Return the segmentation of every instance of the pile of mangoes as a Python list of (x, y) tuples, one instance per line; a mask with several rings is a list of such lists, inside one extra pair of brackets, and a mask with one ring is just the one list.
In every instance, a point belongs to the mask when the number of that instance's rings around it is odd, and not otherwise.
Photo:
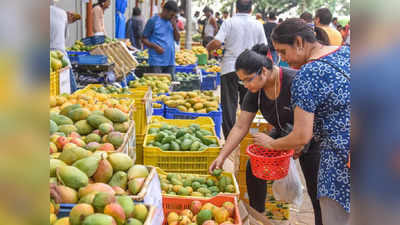
[(97, 87), (92, 87), (91, 89), (99, 93), (106, 94), (131, 94), (131, 93), (127, 87), (123, 88), (117, 87), (113, 85), (109, 85), (105, 86)]
[(162, 95), (155, 99), (155, 101), (162, 101), (170, 108), (176, 108), (180, 111), (184, 112), (197, 113), (208, 113), (214, 111), (218, 111), (219, 107), (219, 97), (214, 95), (212, 91), (203, 91), (205, 92), (197, 91), (190, 92), (172, 92), (170, 96)]
[(203, 203), (197, 200), (192, 201), (189, 209), (185, 209), (180, 212), (172, 212), (168, 213), (166, 220), (168, 225), (177, 225), (181, 224), (194, 225), (231, 225), (235, 224), (234, 215), (235, 217), (235, 206), (233, 202), (228, 201), (223, 203), (219, 205), (219, 207), (211, 203)]
[(67, 51), (79, 51), (77, 52), (84, 51), (90, 51), (94, 49), (96, 47), (94, 46), (85, 46), (85, 45), (82, 41), (78, 40), (76, 41), (75, 41), (74, 45), (69, 48), (67, 48)]
[(192, 50), (193, 51), (195, 55), (208, 54), (208, 51), (202, 46), (195, 46), (197, 47), (193, 47)]
[(204, 176), (189, 174), (178, 174), (170, 173), (166, 175), (164, 174), (159, 174), (161, 184), (162, 194), (175, 195), (183, 196), (204, 197), (210, 197), (218, 195), (220, 193), (235, 193), (235, 187), (231, 178), (231, 177), (222, 174), (222, 170), (214, 170), (212, 176)]
[(91, 151), (71, 143), (63, 145), (63, 150), (59, 158), (50, 158), (50, 183), (57, 185), (56, 189), (61, 198), (61, 202), (70, 204), (83, 203), (91, 204), (97, 192), (104, 192), (113, 195), (135, 195), (139, 193), (143, 187), (144, 183), (150, 172), (146, 166), (140, 165), (133, 165), (133, 161), (127, 154), (115, 152), (110, 154), (105, 151)]
[(185, 50), (181, 50), (177, 52), (176, 53), (175, 60), (177, 65), (187, 65), (194, 64), (197, 62), (197, 58), (193, 51), (191, 50), (183, 49)]
[[(164, 151), (202, 151), (208, 148), (213, 147), (219, 147), (218, 141), (216, 137), (209, 137), (213, 135), (210, 131), (208, 131), (199, 127), (201, 126), (197, 124), (193, 124), (188, 127), (181, 128), (167, 124), (163, 124), (160, 128), (149, 128), (148, 135), (155, 137), (146, 143), (146, 147), (157, 147)], [(155, 122), (152, 126), (157, 125)]]
[(199, 79), (199, 76), (198, 75), (194, 73), (179, 72), (177, 73), (176, 74), (176, 80), (179, 81), (189, 81)]
[(59, 70), (67, 66), (68, 66), (68, 62), (64, 59), (64, 55), (62, 52), (58, 51), (50, 51), (50, 72), (54, 72)]
[(152, 93), (156, 95), (159, 94), (163, 93), (167, 93), (170, 91), (170, 87), (171, 81), (167, 77), (159, 76), (144, 76), (141, 78), (130, 82), (129, 87), (131, 88), (135, 88), (147, 86), (150, 86), (152, 90)]

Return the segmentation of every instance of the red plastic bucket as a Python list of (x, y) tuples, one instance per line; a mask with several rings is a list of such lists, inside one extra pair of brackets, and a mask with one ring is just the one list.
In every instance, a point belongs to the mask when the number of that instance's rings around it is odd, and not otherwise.
[(246, 151), (250, 158), (251, 168), (252, 168), (252, 172), (257, 178), (265, 180), (277, 180), (287, 176), (289, 168), (290, 158), (294, 155), (294, 150), (276, 150), (268, 149), (264, 147), (252, 144), (253, 145), (249, 145)]

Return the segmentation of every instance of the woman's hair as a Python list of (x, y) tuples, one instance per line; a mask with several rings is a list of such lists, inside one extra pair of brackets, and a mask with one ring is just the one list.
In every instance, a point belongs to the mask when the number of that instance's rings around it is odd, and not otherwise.
[(297, 18), (291, 18), (282, 22), (282, 23), (275, 27), (271, 35), (271, 39), (276, 42), (283, 44), (293, 45), (295, 40), (296, 40), (296, 37), (300, 37), (305, 41), (310, 43), (314, 43), (317, 41), (316, 36), (312, 27), (310, 26), (301, 19)]
[(254, 46), (253, 46), (251, 50), (246, 49), (245, 51), (240, 54), (235, 63), (235, 67), (236, 71), (241, 70), (239, 69), (244, 70), (247, 74), (251, 74), (259, 71), (262, 67), (266, 67), (268, 70), (272, 70), (273, 66), (273, 64), (272, 60), (267, 57), (268, 51), (269, 51), (268, 47), (264, 44), (258, 44)]
[(141, 14), (141, 9), (139, 7), (135, 7), (133, 10), (132, 15), (135, 16), (140, 16)]
[(328, 35), (325, 30), (319, 27), (315, 26), (314, 29), (316, 37), (316, 38), (321, 44), (326, 45), (330, 45), (330, 40)]
[(98, 5), (103, 6), (101, 5), (107, 1), (108, 0), (98, 0), (98, 2), (92, 6), (93, 8)]

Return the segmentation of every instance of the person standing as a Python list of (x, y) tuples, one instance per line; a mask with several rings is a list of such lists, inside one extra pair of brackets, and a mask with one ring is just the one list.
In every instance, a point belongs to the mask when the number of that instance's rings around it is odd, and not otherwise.
[(152, 73), (167, 73), (171, 74), (173, 80), (175, 80), (175, 42), (179, 42), (180, 36), (176, 22), (177, 22), (176, 15), (179, 10), (176, 2), (171, 0), (164, 5), (161, 13), (156, 15), (149, 19), (145, 27), (143, 34), (142, 40), (143, 44), (149, 47), (149, 63)]
[(332, 28), (338, 29), (338, 26), (341, 24), (338, 24), (338, 18), (336, 17), (335, 16), (332, 20), (331, 27), (332, 25)]
[(227, 20), (229, 16), (229, 12), (226, 10), (224, 10), (223, 13), (223, 21)]
[(236, 0), (236, 6), (237, 14), (231, 18), (227, 19), (222, 25), (214, 40), (207, 45), (207, 50), (210, 51), (220, 48), (223, 42), (225, 52), (221, 64), (221, 97), (223, 120), (222, 126), (225, 138), (227, 138), (236, 120), (236, 113), (239, 99), (241, 104), (243, 100), (244, 96), (247, 91), (245, 87), (237, 82), (240, 82), (235, 71), (235, 62), (237, 58), (245, 49), (249, 49), (258, 44), (268, 44), (267, 41), (262, 24), (250, 16), (252, 8), (252, 0)]
[(136, 6), (133, 10), (132, 14), (132, 18), (129, 19), (126, 24), (126, 38), (129, 38), (132, 45), (136, 48), (140, 50), (142, 49), (142, 43), (141, 41), (143, 29), (143, 23), (144, 25), (143, 19), (141, 16), (141, 9), (137, 7)]
[(216, 34), (218, 30), (218, 25), (216, 20), (213, 16), (213, 11), (207, 5), (203, 10), (204, 15), (205, 13), (206, 19), (203, 31), (203, 46), (206, 47), (208, 43), (212, 40)]
[(330, 45), (337, 46), (341, 46), (343, 41), (342, 36), (338, 30), (329, 26), (332, 20), (332, 15), (329, 9), (327, 8), (321, 8), (316, 11), (314, 20), (315, 26), (321, 27), (327, 34), (329, 38), (330, 42)]
[(109, 8), (110, 4), (111, 4), (111, 0), (98, 0), (98, 1), (95, 5), (94, 3), (92, 12), (93, 20), (93, 31), (95, 36), (100, 35), (105, 35), (104, 16), (104, 11)]
[[(50, 2), (50, 49), (59, 51), (64, 54), (64, 60), (68, 62), (69, 66), (71, 66), (66, 50), (66, 40), (68, 28), (68, 24), (70, 24), (78, 20), (80, 18), (73, 16), (72, 12), (68, 12), (54, 5), (54, 1), (52, 0)], [(72, 94), (77, 88), (76, 80), (73, 74), (72, 70), (70, 70), (70, 89)]]
[(350, 120), (351, 87), (350, 50), (349, 46), (324, 46), (317, 41), (314, 31), (302, 19), (289, 19), (275, 28), (271, 36), (275, 48), (282, 58), (290, 64), (297, 65), (301, 67), (292, 81), (291, 94), (291, 103), (294, 109), (294, 123), (293, 130), (285, 137), (274, 139), (266, 134), (258, 133), (254, 135), (255, 144), (271, 149), (297, 149), (296, 152), (302, 152), (301, 148), (313, 138), (321, 142), (321, 155), (318, 178), (318, 197), (320, 204), (323, 225), (350, 225), (350, 211), (351, 207), (350, 198), (351, 183), (350, 170), (348, 166), (350, 149), (350, 131), (351, 127)]
[(264, 24), (264, 30), (267, 40), (269, 44), (269, 49), (274, 63), (277, 63), (278, 59), (278, 56), (271, 41), (271, 39), (270, 37), (273, 30), (277, 25), (276, 20), (277, 19), (275, 14), (274, 12), (270, 12), (268, 18), (267, 23)]
[(215, 15), (218, 26), (219, 27), (222, 25), (223, 21), (223, 20), (220, 16), (220, 12), (216, 12)]

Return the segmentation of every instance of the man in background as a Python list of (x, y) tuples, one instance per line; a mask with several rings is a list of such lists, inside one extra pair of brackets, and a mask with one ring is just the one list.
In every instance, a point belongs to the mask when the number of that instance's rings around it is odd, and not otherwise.
[(303, 19), (310, 27), (314, 28), (313, 19), (313, 18), (312, 14), (308, 12), (305, 12), (300, 15), (300, 19)]
[(316, 11), (314, 20), (315, 26), (317, 26), (323, 29), (327, 34), (330, 41), (330, 45), (337, 46), (341, 46), (343, 41), (342, 36), (338, 30), (331, 27), (330, 28), (330, 24), (332, 20), (332, 15), (329, 9), (327, 8), (321, 8)]
[(153, 73), (170, 73), (174, 81), (175, 77), (175, 42), (178, 42), (180, 38), (179, 32), (177, 28), (177, 19), (176, 15), (179, 10), (176, 2), (171, 0), (164, 5), (161, 13), (155, 15), (150, 19), (148, 21), (144, 29), (142, 41), (149, 49), (149, 62), (150, 68)]
[(213, 12), (212, 9), (207, 6), (203, 9), (203, 12), (206, 17), (205, 24), (203, 30), (203, 46), (206, 47), (208, 43), (212, 40), (216, 34), (218, 30), (218, 25), (216, 20), (213, 16)]
[(246, 49), (250, 49), (257, 44), (268, 44), (266, 38), (262, 24), (256, 20), (250, 15), (252, 10), (252, 0), (236, 0), (236, 9), (238, 13), (230, 19), (225, 20), (214, 39), (207, 46), (207, 50), (210, 52), (221, 47), (223, 42), (225, 51), (221, 65), (221, 97), (223, 120), (222, 126), (225, 138), (227, 138), (236, 120), (236, 113), (239, 99), (241, 104), (247, 89), (242, 85), (238, 83), (239, 81), (235, 71), (235, 62), (238, 56)]
[(267, 23), (264, 24), (264, 30), (266, 38), (269, 44), (269, 49), (274, 63), (277, 63), (278, 59), (278, 55), (273, 45), (270, 37), (273, 30), (277, 25), (276, 20), (277, 19), (275, 14), (274, 12), (270, 12), (268, 18)]

